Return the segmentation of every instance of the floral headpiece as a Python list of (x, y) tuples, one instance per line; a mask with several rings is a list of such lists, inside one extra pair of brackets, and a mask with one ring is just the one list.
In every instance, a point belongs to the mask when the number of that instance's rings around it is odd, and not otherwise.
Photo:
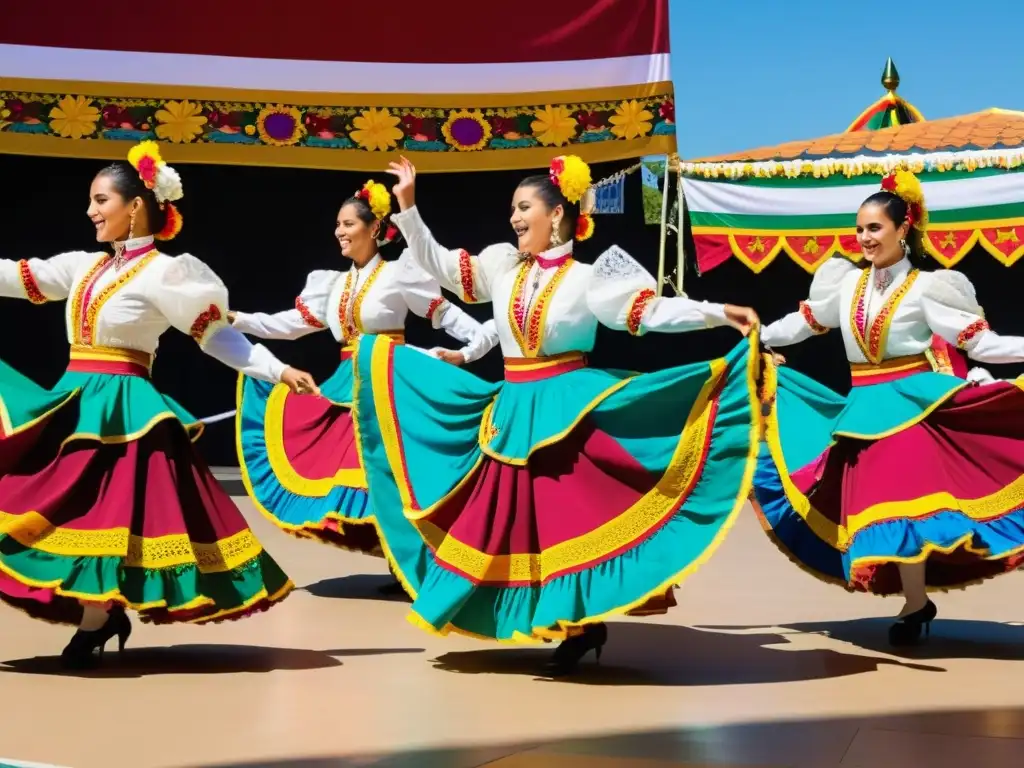
[[(383, 221), (391, 212), (392, 207), (391, 196), (385, 186), (371, 179), (367, 181), (361, 189), (355, 193), (355, 197), (366, 202), (375, 218), (379, 221)], [(389, 224), (385, 235), (381, 242), (389, 242), (397, 236), (397, 228), (393, 225)]]
[(162, 230), (154, 235), (159, 240), (171, 240), (180, 233), (183, 223), (181, 214), (173, 202), (183, 197), (183, 189), (180, 175), (162, 159), (157, 143), (153, 141), (144, 141), (129, 150), (128, 160), (138, 173), (145, 186), (153, 192), (160, 209), (166, 212), (166, 222)]
[(594, 221), (591, 214), (593, 197), (591, 186), (592, 178), (590, 169), (586, 162), (574, 155), (558, 156), (550, 164), (549, 173), (552, 183), (559, 188), (563, 196), (572, 204), (580, 203), (581, 210), (578, 218), (575, 236), (576, 240), (583, 241), (591, 237), (594, 230)]
[(909, 171), (901, 169), (896, 169), (885, 175), (882, 180), (882, 189), (900, 197), (907, 205), (907, 221), (912, 227), (922, 231), (926, 229), (928, 221), (928, 214), (925, 205), (923, 189), (919, 179)]

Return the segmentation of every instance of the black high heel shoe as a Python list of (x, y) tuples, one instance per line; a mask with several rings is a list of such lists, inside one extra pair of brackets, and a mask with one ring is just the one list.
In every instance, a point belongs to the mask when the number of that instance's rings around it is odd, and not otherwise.
[(118, 638), (118, 651), (122, 654), (132, 631), (132, 625), (123, 607), (115, 606), (110, 612), (104, 626), (96, 630), (78, 630), (61, 653), (61, 663), (64, 668), (79, 670), (97, 668), (102, 661), (106, 643), (114, 637)]
[(599, 664), (603, 648), (607, 641), (608, 635), (607, 625), (603, 624), (587, 625), (581, 634), (570, 637), (561, 643), (543, 669), (545, 675), (552, 677), (559, 677), (569, 675), (575, 671), (580, 661), (593, 649), (596, 661)]
[(915, 612), (902, 617), (889, 628), (889, 643), (893, 646), (909, 646), (917, 644), (921, 640), (922, 630), (925, 638), (930, 637), (930, 625), (937, 615), (937, 609), (934, 603), (929, 599), (924, 607)]

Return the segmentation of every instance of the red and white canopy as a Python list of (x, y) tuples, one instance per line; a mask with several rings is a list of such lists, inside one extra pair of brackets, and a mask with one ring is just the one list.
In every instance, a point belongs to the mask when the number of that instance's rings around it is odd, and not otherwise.
[(525, 0), (517, 5), (491, 7), (467, 0), (451, 0), (435, 5), (400, 0), (383, 5), (367, 2), (288, 7), (253, 0), (242, 9), (225, 6), (179, 7), (172, 13), (162, 4), (100, 5), (79, 14), (72, 23), (53, 24), (52, 10), (41, 3), (21, 3), (5, 8), (0, 43), (0, 152), (119, 158), (126, 148), (113, 142), (153, 138), (170, 144), (164, 155), (177, 161), (379, 169), (391, 153), (412, 154), (424, 170), (465, 170), (541, 166), (556, 154), (574, 152), (593, 162), (674, 151), (674, 107), (669, 72), (668, 0)]

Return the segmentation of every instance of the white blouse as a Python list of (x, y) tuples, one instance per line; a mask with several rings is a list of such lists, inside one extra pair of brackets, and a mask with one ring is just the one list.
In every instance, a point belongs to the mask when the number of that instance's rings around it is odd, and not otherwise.
[(568, 352), (590, 352), (594, 348), (598, 323), (639, 336), (647, 331), (682, 332), (728, 324), (723, 305), (694, 301), (685, 297), (658, 297), (656, 279), (622, 249), (613, 247), (600, 256), (593, 266), (573, 261), (571, 242), (548, 251), (535, 258), (522, 257), (510, 243), (488, 246), (476, 257), (463, 250), (444, 248), (434, 239), (415, 206), (392, 217), (408, 243), (411, 256), (444, 286), (468, 302), (493, 302), (495, 319), (490, 331), (496, 332), (504, 357), (552, 356)]
[(467, 344), (460, 350), (468, 363), (477, 360), (497, 345), (497, 337), (465, 312), (445, 299), (436, 281), (424, 272), (404, 252), (396, 262), (384, 261), (378, 253), (364, 267), (351, 266), (347, 272), (320, 269), (309, 274), (305, 287), (295, 302), (295, 308), (272, 314), (236, 312), (233, 327), (244, 333), (271, 339), (295, 339), (328, 328), (338, 343), (350, 343), (363, 333), (403, 332), (409, 311), (429, 320), (435, 329), (442, 328), (451, 336)]
[(0, 296), (27, 299), (38, 304), (65, 299), (68, 342), (73, 345), (123, 348), (155, 355), (160, 337), (171, 325), (194, 338), (204, 352), (246, 375), (277, 383), (287, 367), (262, 345), (254, 345), (225, 322), (229, 291), (208, 265), (188, 254), (172, 257), (156, 251), (152, 236), (128, 241), (125, 245), (126, 259), (119, 259), (106, 253), (66, 252), (48, 259), (0, 260)]
[(931, 347), (933, 333), (964, 351), (972, 359), (985, 363), (1024, 362), (1024, 337), (1000, 336), (990, 329), (971, 283), (964, 274), (951, 270), (924, 272), (914, 269), (906, 258), (888, 268), (859, 268), (843, 258), (833, 258), (819, 269), (813, 279), (808, 300), (801, 303), (800, 309), (765, 327), (760, 338), (767, 347), (779, 347), (793, 344), (834, 328), (841, 330), (848, 359), (851, 363), (879, 363), (886, 359), (922, 354)]

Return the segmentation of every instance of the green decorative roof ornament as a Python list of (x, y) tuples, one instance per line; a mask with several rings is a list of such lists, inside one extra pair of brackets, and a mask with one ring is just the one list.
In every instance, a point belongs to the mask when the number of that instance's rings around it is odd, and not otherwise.
[(895, 93), (900, 84), (900, 76), (892, 58), (888, 57), (880, 82), (886, 90), (886, 94), (870, 106), (847, 128), (847, 132), (871, 130), (876, 130), (926, 121), (918, 109)]

